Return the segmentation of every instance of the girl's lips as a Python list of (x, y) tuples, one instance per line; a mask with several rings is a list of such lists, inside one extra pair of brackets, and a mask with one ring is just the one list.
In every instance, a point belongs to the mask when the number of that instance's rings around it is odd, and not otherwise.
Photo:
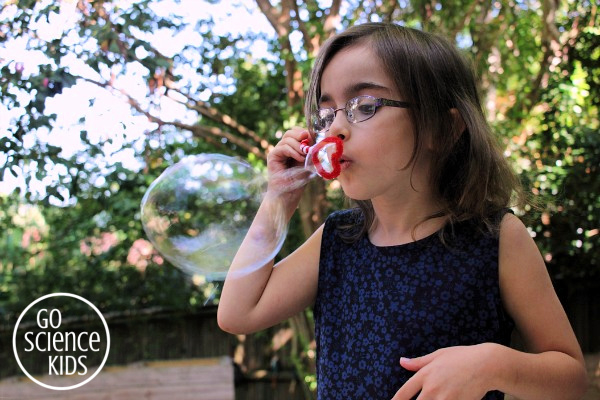
[(341, 170), (343, 170), (347, 168), (352, 164), (352, 160), (351, 160), (348, 158), (342, 157), (340, 160), (340, 164)]

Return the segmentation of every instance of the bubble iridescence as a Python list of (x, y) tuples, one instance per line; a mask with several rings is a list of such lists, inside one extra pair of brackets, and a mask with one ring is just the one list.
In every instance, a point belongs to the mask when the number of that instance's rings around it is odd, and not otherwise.
[[(267, 182), (265, 177), (248, 163), (237, 158), (218, 154), (203, 154), (186, 157), (176, 164), (168, 168), (150, 185), (143, 198), (141, 206), (141, 220), (147, 236), (156, 248), (168, 261), (188, 274), (204, 276), (208, 281), (224, 279), (234, 257), (249, 229), (261, 203)], [(271, 260), (281, 248), (287, 231), (287, 223), (282, 215), (274, 214), (272, 218), (274, 234), (269, 235), (268, 242), (257, 247), (254, 259), (248, 260), (244, 270), (250, 272)]]

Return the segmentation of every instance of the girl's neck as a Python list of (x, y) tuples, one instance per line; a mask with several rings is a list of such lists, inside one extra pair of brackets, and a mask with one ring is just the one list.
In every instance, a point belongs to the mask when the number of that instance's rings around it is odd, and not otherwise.
[(374, 223), (369, 232), (369, 238), (373, 244), (380, 246), (400, 245), (422, 239), (438, 231), (446, 221), (445, 217), (428, 218), (443, 209), (439, 201), (434, 200), (429, 191), (419, 192), (412, 191), (411, 195), (392, 198), (388, 197), (372, 199), (375, 216)]

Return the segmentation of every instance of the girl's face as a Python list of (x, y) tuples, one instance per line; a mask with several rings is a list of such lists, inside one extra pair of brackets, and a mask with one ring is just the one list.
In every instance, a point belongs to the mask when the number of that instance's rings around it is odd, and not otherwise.
[[(406, 168), (412, 154), (414, 141), (413, 127), (407, 109), (384, 106), (378, 108), (374, 116), (366, 121), (355, 123), (348, 122), (344, 110), (338, 111), (327, 135), (341, 137), (344, 142), (344, 150), (342, 158), (342, 172), (338, 178), (346, 195), (355, 200), (373, 200), (381, 196), (397, 199), (401, 199), (400, 194), (415, 187), (418, 191), (417, 185), (419, 162), (415, 166), (411, 188), (411, 168)], [(368, 95), (378, 98), (403, 101), (393, 82), (383, 69), (368, 43), (350, 46), (338, 52), (325, 67), (321, 79), (319, 107), (337, 109), (345, 106), (348, 100), (361, 95)]]

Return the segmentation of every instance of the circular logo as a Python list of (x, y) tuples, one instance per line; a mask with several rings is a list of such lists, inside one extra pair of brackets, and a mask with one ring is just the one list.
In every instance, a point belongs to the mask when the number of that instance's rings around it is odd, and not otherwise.
[[(25, 308), (17, 320), (13, 333), (13, 351), (17, 362), (22, 371), (33, 381), (40, 386), (54, 390), (71, 390), (84, 385), (92, 380), (100, 372), (108, 357), (110, 346), (110, 335), (108, 326), (103, 316), (96, 306), (83, 297), (69, 293), (53, 293), (41, 297), (34, 301)], [(100, 319), (104, 327), (106, 338), (106, 348), (104, 356), (98, 368), (84, 381), (68, 386), (54, 386), (36, 379), (24, 366), (20, 357), (17, 344), (19, 325), (26, 314), (33, 306), (45, 300), (59, 297), (72, 298), (84, 303), (91, 308)], [(96, 331), (89, 332), (84, 330), (74, 331), (65, 331), (61, 328), (63, 317), (60, 307), (38, 309), (36, 317), (36, 326), (25, 332), (22, 338), (26, 343), (22, 350), (22, 356), (36, 352), (41, 355), (41, 359), (47, 359), (48, 375), (53, 376), (72, 376), (85, 377), (88, 373), (88, 356), (101, 353), (103, 341), (100, 333)]]

